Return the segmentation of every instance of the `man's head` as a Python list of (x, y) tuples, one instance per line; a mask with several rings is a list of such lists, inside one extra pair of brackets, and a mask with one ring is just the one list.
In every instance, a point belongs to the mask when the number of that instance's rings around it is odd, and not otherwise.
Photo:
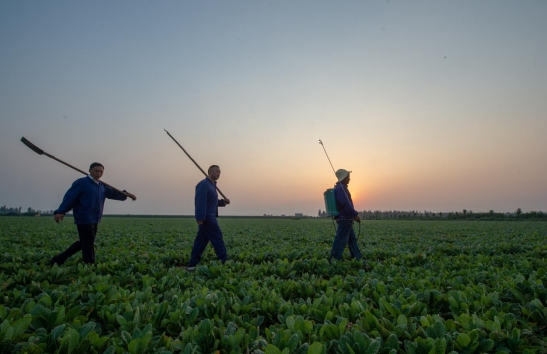
[(208, 176), (211, 180), (215, 181), (219, 179), (221, 171), (218, 165), (211, 165), (208, 169)]
[(344, 169), (340, 169), (335, 172), (338, 182), (342, 183), (343, 184), (348, 184), (350, 180), (350, 175), (351, 171), (348, 171)]
[(104, 166), (101, 164), (97, 162), (95, 162), (90, 165), (89, 172), (92, 178), (97, 181), (102, 177), (104, 170)]

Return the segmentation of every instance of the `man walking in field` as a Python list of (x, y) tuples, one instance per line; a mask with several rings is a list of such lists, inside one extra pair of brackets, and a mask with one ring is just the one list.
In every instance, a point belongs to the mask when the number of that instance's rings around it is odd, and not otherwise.
[(218, 258), (223, 264), (227, 259), (227, 254), (222, 232), (217, 222), (218, 212), (218, 206), (223, 207), (231, 203), (229, 199), (223, 199), (219, 200), (216, 188), (216, 184), (221, 172), (219, 166), (213, 165), (208, 168), (208, 176), (197, 184), (195, 198), (195, 216), (198, 226), (198, 232), (196, 236), (187, 270), (191, 272), (195, 270), (208, 243), (211, 243)]
[(88, 176), (76, 180), (66, 193), (60, 206), (54, 213), (54, 220), (58, 223), (63, 220), (66, 213), (73, 209), (74, 221), (77, 227), (79, 239), (72, 244), (68, 249), (52, 258), (50, 262), (51, 266), (55, 264), (62, 265), (68, 258), (81, 250), (84, 263), (92, 264), (95, 263), (95, 253), (94, 246), (97, 230), (97, 226), (101, 219), (103, 212), (105, 198), (125, 201), (128, 195), (132, 200), (137, 200), (134, 195), (125, 191), (125, 195), (100, 182), (105, 167), (99, 163), (95, 162), (90, 165)]
[[(338, 214), (335, 218), (337, 225), (336, 235), (333, 244), (331, 252), (331, 257), (338, 260), (342, 258), (343, 250), (348, 246), (351, 256), (359, 260), (363, 257), (358, 246), (356, 237), (353, 228), (353, 221), (360, 223), (360, 218), (358, 213), (354, 208), (350, 193), (347, 187), (350, 181), (350, 172), (344, 169), (340, 169), (335, 172), (338, 181), (335, 186), (335, 197)], [(370, 269), (370, 266), (364, 261), (363, 263), (366, 269)]]

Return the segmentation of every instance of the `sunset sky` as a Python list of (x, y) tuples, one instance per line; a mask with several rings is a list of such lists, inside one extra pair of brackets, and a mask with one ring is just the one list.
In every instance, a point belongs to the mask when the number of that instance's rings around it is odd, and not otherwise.
[(352, 170), (350, 187), (357, 210), (480, 211), (547, 211), (547, 1), (153, 1), (21, 1), (0, 1), (0, 206), (56, 210), (70, 184), (82, 175), (57, 162), (33, 152), (18, 141), (24, 136), (43, 150), (85, 171), (94, 160), (105, 164), (104, 181), (138, 195), (135, 202), (106, 201), (105, 214), (193, 214), (195, 186), (204, 176), (163, 130), (167, 129), (205, 170), (211, 163), (220, 165), (222, 172), (218, 186), (233, 202), (220, 215), (313, 214), (324, 208), (323, 192), (335, 183), (334, 173), (318, 140), (322, 140), (334, 167)]

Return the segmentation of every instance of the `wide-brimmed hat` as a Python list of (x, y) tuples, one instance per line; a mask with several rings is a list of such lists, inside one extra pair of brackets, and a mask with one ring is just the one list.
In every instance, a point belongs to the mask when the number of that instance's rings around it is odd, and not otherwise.
[(338, 179), (338, 182), (340, 182), (346, 178), (351, 172), (344, 169), (340, 169), (336, 171), (335, 174)]

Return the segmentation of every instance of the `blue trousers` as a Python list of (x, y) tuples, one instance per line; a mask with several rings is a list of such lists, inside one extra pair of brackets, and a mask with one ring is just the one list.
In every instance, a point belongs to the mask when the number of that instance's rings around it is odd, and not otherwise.
[(227, 259), (227, 254), (222, 233), (216, 219), (212, 220), (208, 219), (204, 221), (202, 225), (198, 225), (198, 232), (195, 239), (189, 263), (189, 266), (195, 266), (200, 262), (203, 252), (210, 241), (218, 258), (224, 263)]
[(351, 256), (361, 260), (362, 256), (358, 246), (356, 237), (353, 228), (353, 220), (337, 220), (338, 227), (337, 225), (336, 235), (333, 244), (331, 252), (331, 257), (337, 259), (341, 259), (344, 250), (348, 245)]

